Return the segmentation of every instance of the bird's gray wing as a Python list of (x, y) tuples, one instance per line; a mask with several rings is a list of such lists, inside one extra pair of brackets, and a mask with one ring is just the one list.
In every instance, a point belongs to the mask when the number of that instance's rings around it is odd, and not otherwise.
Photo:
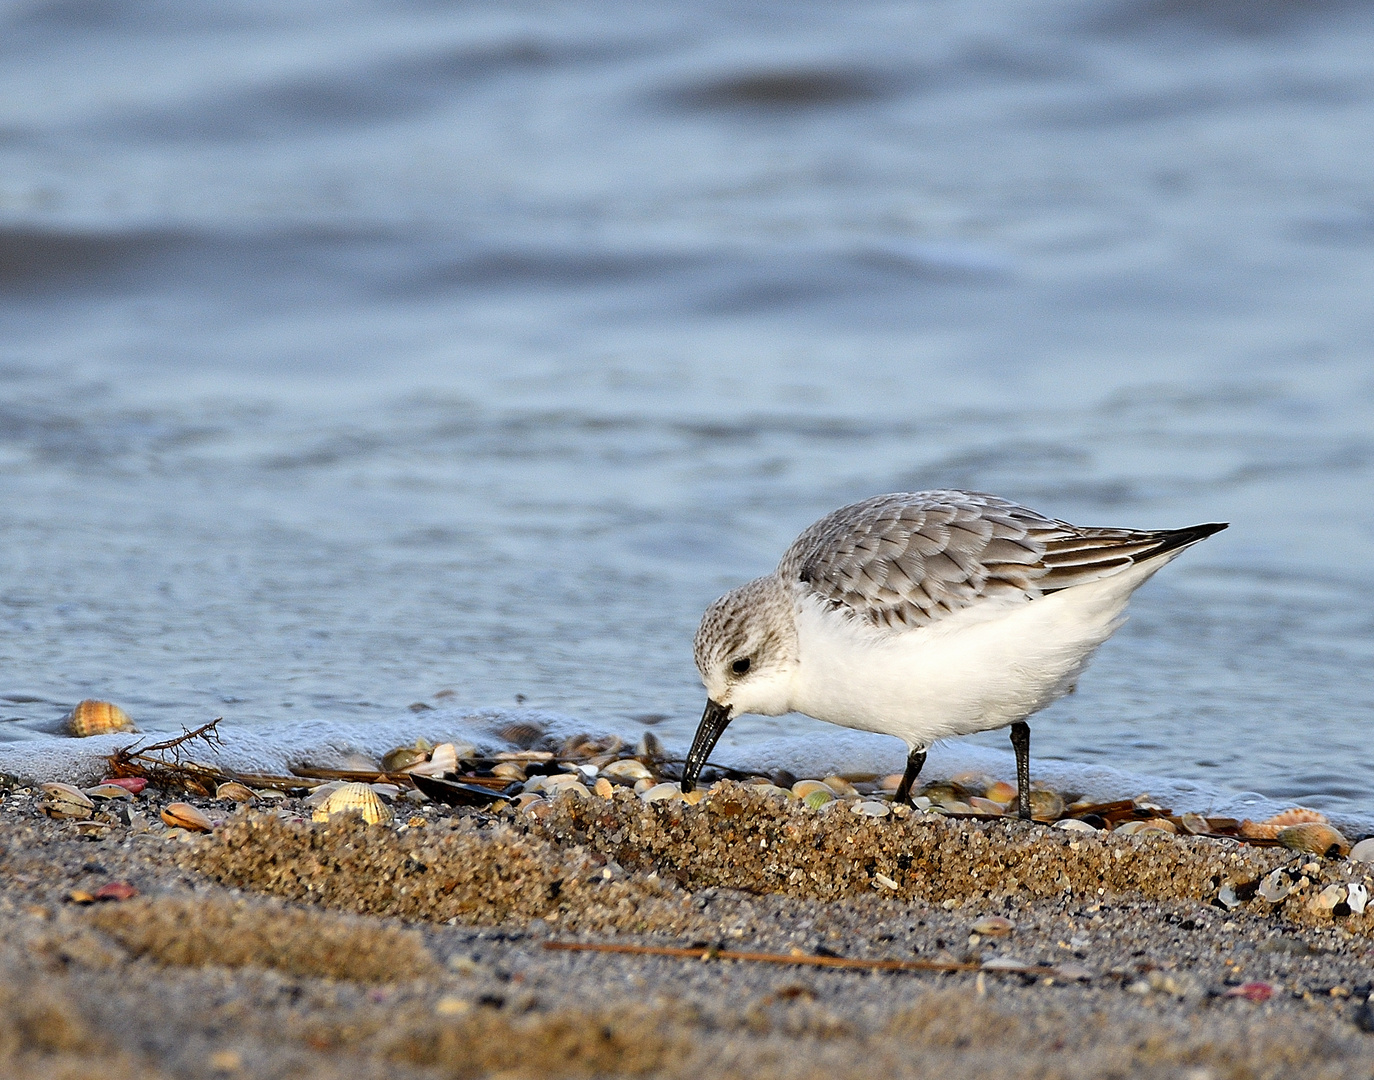
[(881, 495), (833, 512), (804, 531), (784, 555), (777, 573), (838, 610), (878, 627), (902, 628), (929, 625), (956, 611), (986, 600), (1026, 601), (1115, 573), (1139, 558), (1162, 552), (1176, 533), (1075, 527), (992, 495), (960, 490)]

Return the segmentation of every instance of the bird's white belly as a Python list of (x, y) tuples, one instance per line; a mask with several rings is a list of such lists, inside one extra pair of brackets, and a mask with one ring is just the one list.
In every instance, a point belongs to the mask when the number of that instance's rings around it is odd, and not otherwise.
[(793, 680), (792, 709), (843, 726), (895, 735), (920, 749), (939, 739), (1002, 727), (1040, 710), (1070, 690), (1096, 648), (1116, 629), (1129, 596), (1157, 567), (1133, 567), (1122, 574), (1031, 601), (990, 608), (978, 604), (925, 627), (893, 634), (881, 633), (812, 602), (803, 602), (797, 616), (800, 661)]

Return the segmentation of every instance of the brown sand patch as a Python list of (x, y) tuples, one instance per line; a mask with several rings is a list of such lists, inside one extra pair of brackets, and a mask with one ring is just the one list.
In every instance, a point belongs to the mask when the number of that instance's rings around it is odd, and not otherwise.
[(262, 967), (300, 976), (315, 976), (378, 984), (435, 977), (441, 969), (417, 932), (367, 920), (222, 897), (147, 897), (91, 910), (89, 921), (137, 957), (146, 957), (163, 965), (186, 966)]

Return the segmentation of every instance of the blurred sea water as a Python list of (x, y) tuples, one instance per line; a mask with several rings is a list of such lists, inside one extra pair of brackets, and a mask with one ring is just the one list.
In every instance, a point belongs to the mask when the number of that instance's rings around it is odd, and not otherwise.
[[(955, 485), (990, 490), (1082, 524), (1170, 527), (1217, 519), (1234, 524), (1153, 579), (1072, 695), (1033, 722), (1035, 755), (1187, 779), (1348, 812), (1374, 803), (1374, 202), (1374, 4), (1177, 0), (682, 5), (9, 0), (0, 11), (0, 740), (42, 739), (78, 698), (110, 697), (155, 732), (213, 719), (261, 734), (320, 718), (345, 727), (391, 722), (413, 702), (538, 706), (619, 730), (688, 739), (703, 704), (689, 643), (706, 602), (771, 567), (798, 530), (837, 505), (883, 491)], [(731, 729), (735, 746), (789, 732), (822, 740), (836, 730), (799, 719), (743, 719)]]

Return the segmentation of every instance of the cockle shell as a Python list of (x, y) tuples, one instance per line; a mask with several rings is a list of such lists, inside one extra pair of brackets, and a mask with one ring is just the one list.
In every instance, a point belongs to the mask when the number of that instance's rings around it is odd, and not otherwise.
[(213, 828), (213, 822), (199, 809), (185, 802), (173, 802), (163, 809), (160, 816), (162, 821), (169, 826), (197, 832), (210, 832)]
[(1239, 830), (1242, 837), (1257, 839), (1276, 839), (1281, 830), (1290, 826), (1309, 823), (1327, 823), (1327, 818), (1320, 812), (1303, 808), (1290, 808), (1261, 822), (1243, 821)]
[(95, 735), (136, 731), (133, 722), (127, 713), (112, 703), (100, 700), (88, 699), (78, 703), (67, 719), (66, 726), (68, 733), (75, 737), (86, 737)]
[(44, 795), (43, 810), (50, 817), (61, 820), (84, 820), (91, 817), (94, 804), (88, 796), (74, 786), (58, 782), (42, 784), (42, 790)]
[(803, 779), (794, 783), (791, 788), (792, 793), (798, 798), (804, 800), (814, 793), (821, 792), (830, 797), (834, 798), (834, 793), (827, 785), (820, 781), (807, 779)]
[(1350, 849), (1350, 845), (1339, 831), (1328, 824), (1320, 822), (1306, 822), (1292, 825), (1278, 831), (1276, 838), (1283, 846), (1296, 850), (1321, 855), (1339, 854), (1344, 856)]
[(393, 819), (392, 811), (369, 785), (362, 783), (346, 783), (331, 791), (313, 810), (312, 819), (317, 822), (326, 822), (334, 815), (348, 813), (359, 813), (368, 824), (387, 824)]

